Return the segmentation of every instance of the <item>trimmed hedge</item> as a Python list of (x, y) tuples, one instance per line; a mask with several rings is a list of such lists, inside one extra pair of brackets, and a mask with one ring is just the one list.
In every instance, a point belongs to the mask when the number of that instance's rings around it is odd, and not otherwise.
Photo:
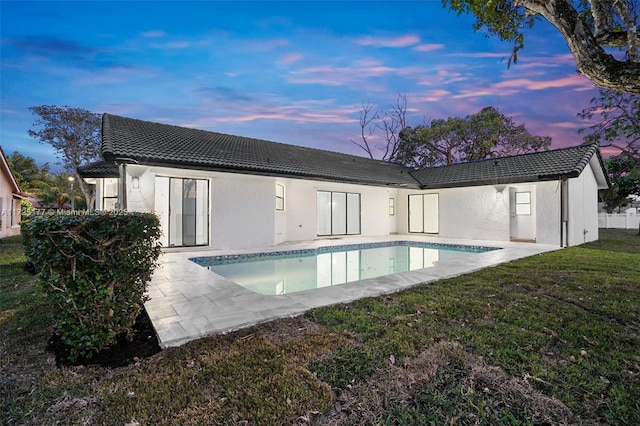
[(149, 213), (92, 212), (86, 215), (33, 215), (22, 221), (22, 229), (27, 258), (34, 266), (43, 287), (56, 311), (57, 332), (62, 342), (70, 347), (69, 361), (73, 363), (79, 358), (91, 358), (93, 354), (115, 342), (116, 336), (123, 334), (129, 338), (133, 338), (133, 327), (146, 299), (145, 292), (161, 250), (159, 239), (161, 232), (158, 216)]

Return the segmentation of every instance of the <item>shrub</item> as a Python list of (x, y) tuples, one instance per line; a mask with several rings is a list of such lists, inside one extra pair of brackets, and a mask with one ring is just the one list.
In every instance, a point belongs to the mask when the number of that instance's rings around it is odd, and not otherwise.
[(145, 291), (160, 254), (160, 227), (158, 217), (150, 213), (94, 212), (87, 215), (32, 215), (21, 223), (27, 257), (33, 264), (46, 293), (56, 312), (57, 331), (63, 343), (70, 347), (69, 361), (74, 362), (81, 357), (89, 358), (98, 351), (114, 343), (116, 336), (123, 334), (128, 338), (133, 338), (133, 325), (145, 302)]

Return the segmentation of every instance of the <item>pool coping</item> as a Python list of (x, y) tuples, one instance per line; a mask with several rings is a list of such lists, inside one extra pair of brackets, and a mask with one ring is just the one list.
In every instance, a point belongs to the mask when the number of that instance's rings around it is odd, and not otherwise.
[[(350, 237), (286, 243), (275, 246), (242, 250), (199, 248), (169, 249), (164, 251), (159, 260), (159, 265), (154, 273), (147, 294), (150, 298), (144, 305), (152, 322), (162, 348), (182, 345), (186, 342), (210, 335), (224, 333), (272, 320), (300, 315), (313, 308), (351, 302), (366, 297), (371, 297), (398, 292), (415, 286), (461, 275), (514, 260), (546, 252), (560, 249), (559, 245), (453, 239), (430, 236), (394, 235), (377, 237)], [(224, 255), (241, 255), (259, 252), (266, 253), (311, 249), (330, 246), (392, 242), (409, 241), (427, 243), (502, 248), (481, 253), (475, 253), (473, 257), (455, 258), (439, 261), (432, 267), (295, 293), (280, 295), (261, 295), (238, 285), (193, 262), (188, 258)]]

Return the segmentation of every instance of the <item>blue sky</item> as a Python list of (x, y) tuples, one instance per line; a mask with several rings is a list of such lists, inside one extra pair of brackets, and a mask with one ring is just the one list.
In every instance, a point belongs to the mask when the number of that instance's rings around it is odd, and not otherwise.
[(296, 2), (290, 1), (231, 2), (83, 1), (59, 2), (1, 1), (0, 143), (7, 154), (17, 151), (35, 158), (39, 164), (57, 161), (52, 150), (26, 134), (36, 120), (27, 107), (38, 105), (65, 105), (135, 118), (362, 155), (362, 151), (349, 140), (359, 138), (358, 109), (364, 101), (384, 108), (395, 101), (398, 93), (407, 93), (410, 125), (419, 125), (430, 119), (469, 115), (492, 105), (534, 134), (552, 136), (552, 148), (581, 144), (583, 137), (576, 132), (589, 124), (575, 117), (598, 92), (589, 80), (576, 74), (574, 61), (561, 35), (545, 21), (539, 21), (527, 35), (517, 66), (505, 66), (512, 45), (472, 30), (472, 17), (455, 15), (442, 8), (440, 1), (387, 2), (383, 1)]

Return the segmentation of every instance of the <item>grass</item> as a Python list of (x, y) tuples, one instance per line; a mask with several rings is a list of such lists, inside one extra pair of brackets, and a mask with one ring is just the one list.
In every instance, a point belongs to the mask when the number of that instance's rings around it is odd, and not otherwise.
[(0, 240), (0, 418), (4, 424), (212, 424), (367, 424), (371, 425), (440, 424), (605, 424), (640, 425), (640, 238), (635, 230), (601, 230), (601, 241), (528, 258), (391, 295), (310, 311), (304, 316), (272, 322), (233, 333), (201, 339), (177, 348), (171, 348), (128, 367), (109, 369), (95, 366), (58, 368), (45, 347), (52, 330), (52, 316), (34, 279), (22, 271), (24, 261), (19, 238)]

